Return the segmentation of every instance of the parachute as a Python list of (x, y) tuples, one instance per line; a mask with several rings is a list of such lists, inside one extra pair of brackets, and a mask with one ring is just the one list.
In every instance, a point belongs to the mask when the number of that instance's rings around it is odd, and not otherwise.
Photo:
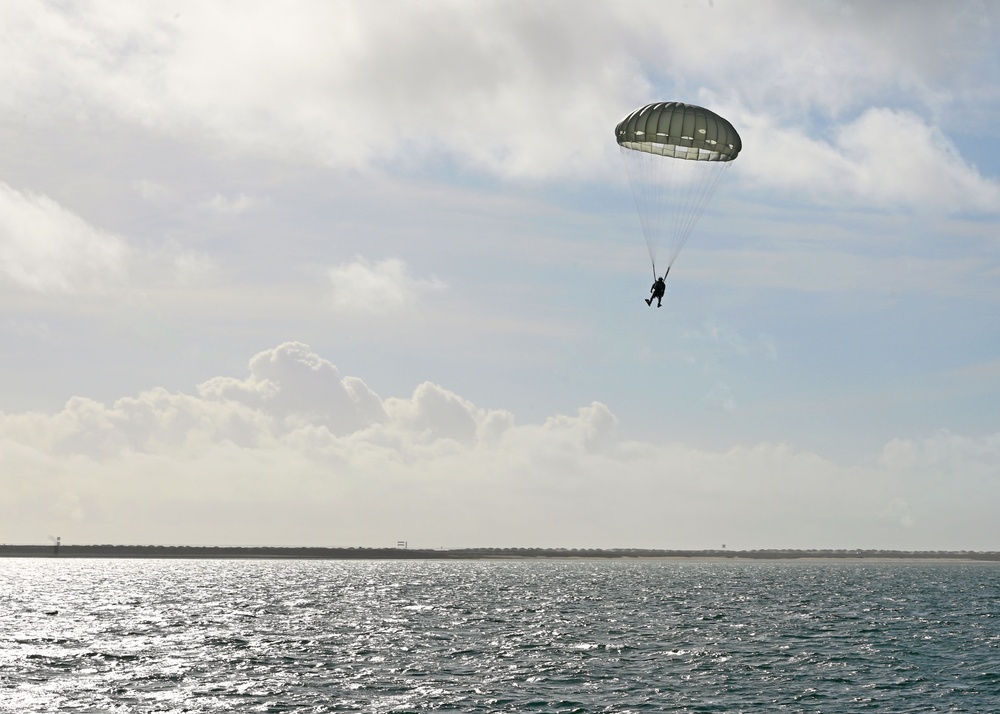
[(730, 122), (709, 110), (698, 106), (676, 102), (649, 104), (629, 114), (616, 126), (615, 133), (628, 174), (655, 277), (659, 248), (665, 248), (667, 269), (672, 266), (715, 190), (724, 170), (738, 155), (742, 147), (740, 137)]

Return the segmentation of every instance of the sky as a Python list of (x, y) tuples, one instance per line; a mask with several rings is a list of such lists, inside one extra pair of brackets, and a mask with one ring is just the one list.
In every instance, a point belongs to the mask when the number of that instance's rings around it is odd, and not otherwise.
[[(503, 0), (47, 2), (27, 0), (0, 6), (0, 494), (0, 543), (170, 544), (461, 547), (1000, 550), (1000, 35), (1000, 4), (989, 2), (734, 0)], [(649, 308), (650, 262), (613, 128), (630, 111), (657, 100), (705, 105), (733, 122), (744, 144), (670, 272), (663, 309)]]

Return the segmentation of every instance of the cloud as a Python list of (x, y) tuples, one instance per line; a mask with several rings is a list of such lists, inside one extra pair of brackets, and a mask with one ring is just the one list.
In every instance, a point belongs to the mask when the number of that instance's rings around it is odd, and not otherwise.
[(22, 289), (40, 293), (101, 293), (122, 282), (126, 275), (126, 263), (129, 253), (125, 239), (94, 227), (47, 196), (18, 191), (0, 182), (0, 276)]
[(422, 295), (445, 290), (447, 285), (434, 276), (427, 279), (415, 278), (410, 275), (404, 262), (398, 259), (389, 259), (373, 262), (359, 256), (352, 262), (333, 266), (327, 272), (332, 288), (331, 306), (335, 311), (355, 313), (384, 313), (397, 311), (408, 306)]
[(393, 421), (402, 425), (409, 431), (418, 436), (421, 441), (431, 442), (440, 439), (451, 439), (467, 445), (475, 444), (482, 414), (471, 403), (433, 383), (425, 383), (417, 387), (411, 399), (390, 399), (386, 404), (386, 411)]
[(894, 439), (885, 446), (880, 456), (880, 465), (898, 475), (917, 477), (924, 479), (965, 481), (971, 479), (1000, 482), (1000, 434), (994, 434), (979, 438), (971, 438), (943, 430), (921, 441), (910, 439)]
[(148, 179), (137, 179), (132, 182), (132, 188), (141, 196), (143, 200), (156, 205), (165, 205), (175, 198), (175, 191), (161, 182)]
[(708, 402), (718, 406), (724, 411), (731, 414), (737, 410), (738, 405), (731, 389), (727, 384), (721, 382), (714, 384), (704, 398)]
[(754, 185), (764, 190), (776, 188), (790, 194), (801, 194), (820, 204), (928, 210), (951, 212), (973, 211), (995, 213), (1000, 205), (1000, 182), (984, 176), (963, 158), (949, 139), (914, 113), (883, 108), (869, 108), (853, 121), (833, 126), (833, 135), (829, 138), (823, 133), (814, 136), (803, 129), (776, 125), (774, 116), (744, 114), (742, 128), (746, 148), (737, 164)]
[(286, 343), (276, 348), (256, 355), (250, 362), (250, 376), (244, 380), (217, 377), (198, 386), (201, 397), (217, 402), (238, 404), (265, 414), (276, 424), (272, 427), (278, 434), (299, 424), (323, 427), (335, 435), (346, 434), (387, 419), (380, 399), (358, 379), (341, 379), (335, 366), (312, 352), (303, 343)]
[(189, 250), (182, 250), (175, 253), (172, 260), (173, 272), (178, 283), (182, 285), (205, 283), (210, 278), (218, 274), (219, 269), (215, 261), (206, 254)]
[(911, 112), (874, 108), (864, 112), (856, 121), (838, 128), (836, 142), (839, 149), (854, 167), (854, 187), (874, 205), (932, 205), (954, 210), (972, 209), (993, 212), (1000, 210), (1000, 182), (986, 179), (963, 160), (955, 146), (942, 133)]
[[(174, 283), (184, 285), (204, 283), (219, 272), (215, 260), (205, 253), (170, 244), (158, 249), (135, 249), (124, 236), (96, 227), (47, 196), (33, 192), (16, 190), (0, 181), (0, 283), (6, 282), (17, 289), (49, 296), (72, 295), (103, 295), (136, 284), (145, 289), (153, 285)], [(150, 200), (160, 196), (153, 187)]]
[[(829, 181), (849, 176), (861, 191), (886, 192), (890, 199), (915, 200), (896, 173), (886, 187), (868, 149), (884, 157), (900, 144), (922, 171), (914, 180), (931, 182), (950, 149), (935, 126), (939, 117), (982, 104), (982, 66), (996, 66), (995, 10), (970, 3), (957, 10), (936, 3), (872, 8), (852, 3), (831, 3), (816, 7), (779, 0), (754, 5), (691, 3), (664, 13), (659, 3), (578, 2), (569, 18), (560, 2), (528, 6), (501, 2), (395, 2), (389, 24), (382, 8), (365, 3), (177, 3), (164, 11), (96, 1), (84, 9), (26, 3), (4, 10), (13, 33), (1, 74), (8, 111), (87, 121), (106, 115), (169, 136), (221, 144), (242, 152), (346, 168), (438, 164), (443, 160), (498, 176), (540, 179), (605, 176), (615, 153), (608, 131), (627, 111), (667, 90), (684, 98), (733, 108), (762, 165), (796, 147), (796, 160), (808, 167), (820, 161), (819, 196)], [(996, 192), (967, 165), (950, 155), (948, 174), (962, 180), (953, 192), (975, 206), (987, 199), (967, 195)], [(813, 114), (840, 127), (842, 136), (816, 144), (797, 118)], [(908, 125), (907, 110), (915, 104), (924, 119)], [(891, 105), (868, 110), (889, 97)]]
[(712, 319), (705, 321), (701, 333), (692, 333), (691, 338), (706, 340), (729, 353), (741, 356), (746, 356), (759, 353), (771, 359), (777, 359), (777, 349), (772, 338), (763, 334), (754, 339), (746, 338), (730, 325), (724, 324)]
[[(611, 70), (600, 52), (603, 13), (587, 12), (568, 24), (563, 12), (487, 4), (398, 2), (393, 7), (394, 21), (386, 24), (381, 11), (364, 3), (290, 3), (279, 9), (268, 3), (180, 3), (162, 12), (99, 2), (71, 13), (41, 3), (6, 11), (9, 24), (22, 30), (7, 50), (8, 58), (29, 71), (0, 73), (9, 86), (8, 105), (48, 113), (53, 96), (64, 97), (61, 112), (75, 119), (107, 115), (172, 136), (206, 137), (242, 151), (346, 167), (436, 155), (443, 149), (464, 164), (507, 175), (550, 174), (557, 161), (563, 172), (581, 168), (603, 152), (599, 144), (583, 142), (587, 132), (607, 128), (599, 97), (620, 94), (620, 86), (632, 86), (623, 61)], [(570, 118), (557, 142), (548, 131), (539, 131), (539, 117), (552, 111)], [(567, 143), (576, 144), (577, 153), (566, 155)]]
[(224, 215), (238, 215), (244, 213), (254, 207), (258, 202), (254, 199), (242, 193), (235, 197), (230, 198), (218, 193), (214, 197), (205, 203), (207, 207), (214, 211)]
[(872, 547), (996, 549), (1000, 534), (990, 507), (1000, 495), (1000, 435), (972, 438), (949, 434), (888, 444), (878, 464), (842, 465), (787, 444), (763, 443), (713, 452), (673, 442), (648, 443), (627, 440), (612, 410), (599, 402), (531, 424), (519, 424), (509, 412), (481, 407), (435, 383), (420, 384), (410, 396), (383, 398), (300, 343), (286, 343), (254, 356), (245, 378), (217, 377), (202, 383), (194, 395), (155, 389), (108, 404), (76, 397), (57, 413), (0, 414), (0, 519), (6, 540), (30, 540), (58, 530), (67, 542), (183, 542), (381, 545), (403, 538), (420, 545), (501, 545), (714, 547)]

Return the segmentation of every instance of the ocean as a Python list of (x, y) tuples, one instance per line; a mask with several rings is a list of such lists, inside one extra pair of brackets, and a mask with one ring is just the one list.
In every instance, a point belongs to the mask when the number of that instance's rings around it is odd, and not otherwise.
[(1000, 712), (1000, 564), (967, 562), (574, 560), (373, 561), (54, 559), (0, 558), (0, 712), (456, 712)]

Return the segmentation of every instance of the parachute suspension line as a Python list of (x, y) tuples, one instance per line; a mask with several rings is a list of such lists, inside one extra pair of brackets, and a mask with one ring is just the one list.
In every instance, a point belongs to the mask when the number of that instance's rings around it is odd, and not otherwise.
[(655, 268), (658, 251), (666, 221), (668, 205), (665, 198), (662, 176), (664, 169), (659, 164), (664, 163), (662, 157), (647, 153), (635, 151), (619, 146), (625, 164), (640, 223), (655, 276)]
[(725, 170), (732, 162), (675, 161), (660, 162), (666, 174), (666, 192), (672, 220), (672, 227), (662, 226), (667, 234), (666, 239), (670, 251), (668, 267), (672, 266), (690, 236), (713, 194)]
[(722, 173), (731, 162), (686, 160), (666, 158), (658, 154), (632, 150), (620, 146), (646, 244), (654, 272), (660, 247), (667, 252), (667, 267), (672, 266), (695, 226), (721, 178)]

